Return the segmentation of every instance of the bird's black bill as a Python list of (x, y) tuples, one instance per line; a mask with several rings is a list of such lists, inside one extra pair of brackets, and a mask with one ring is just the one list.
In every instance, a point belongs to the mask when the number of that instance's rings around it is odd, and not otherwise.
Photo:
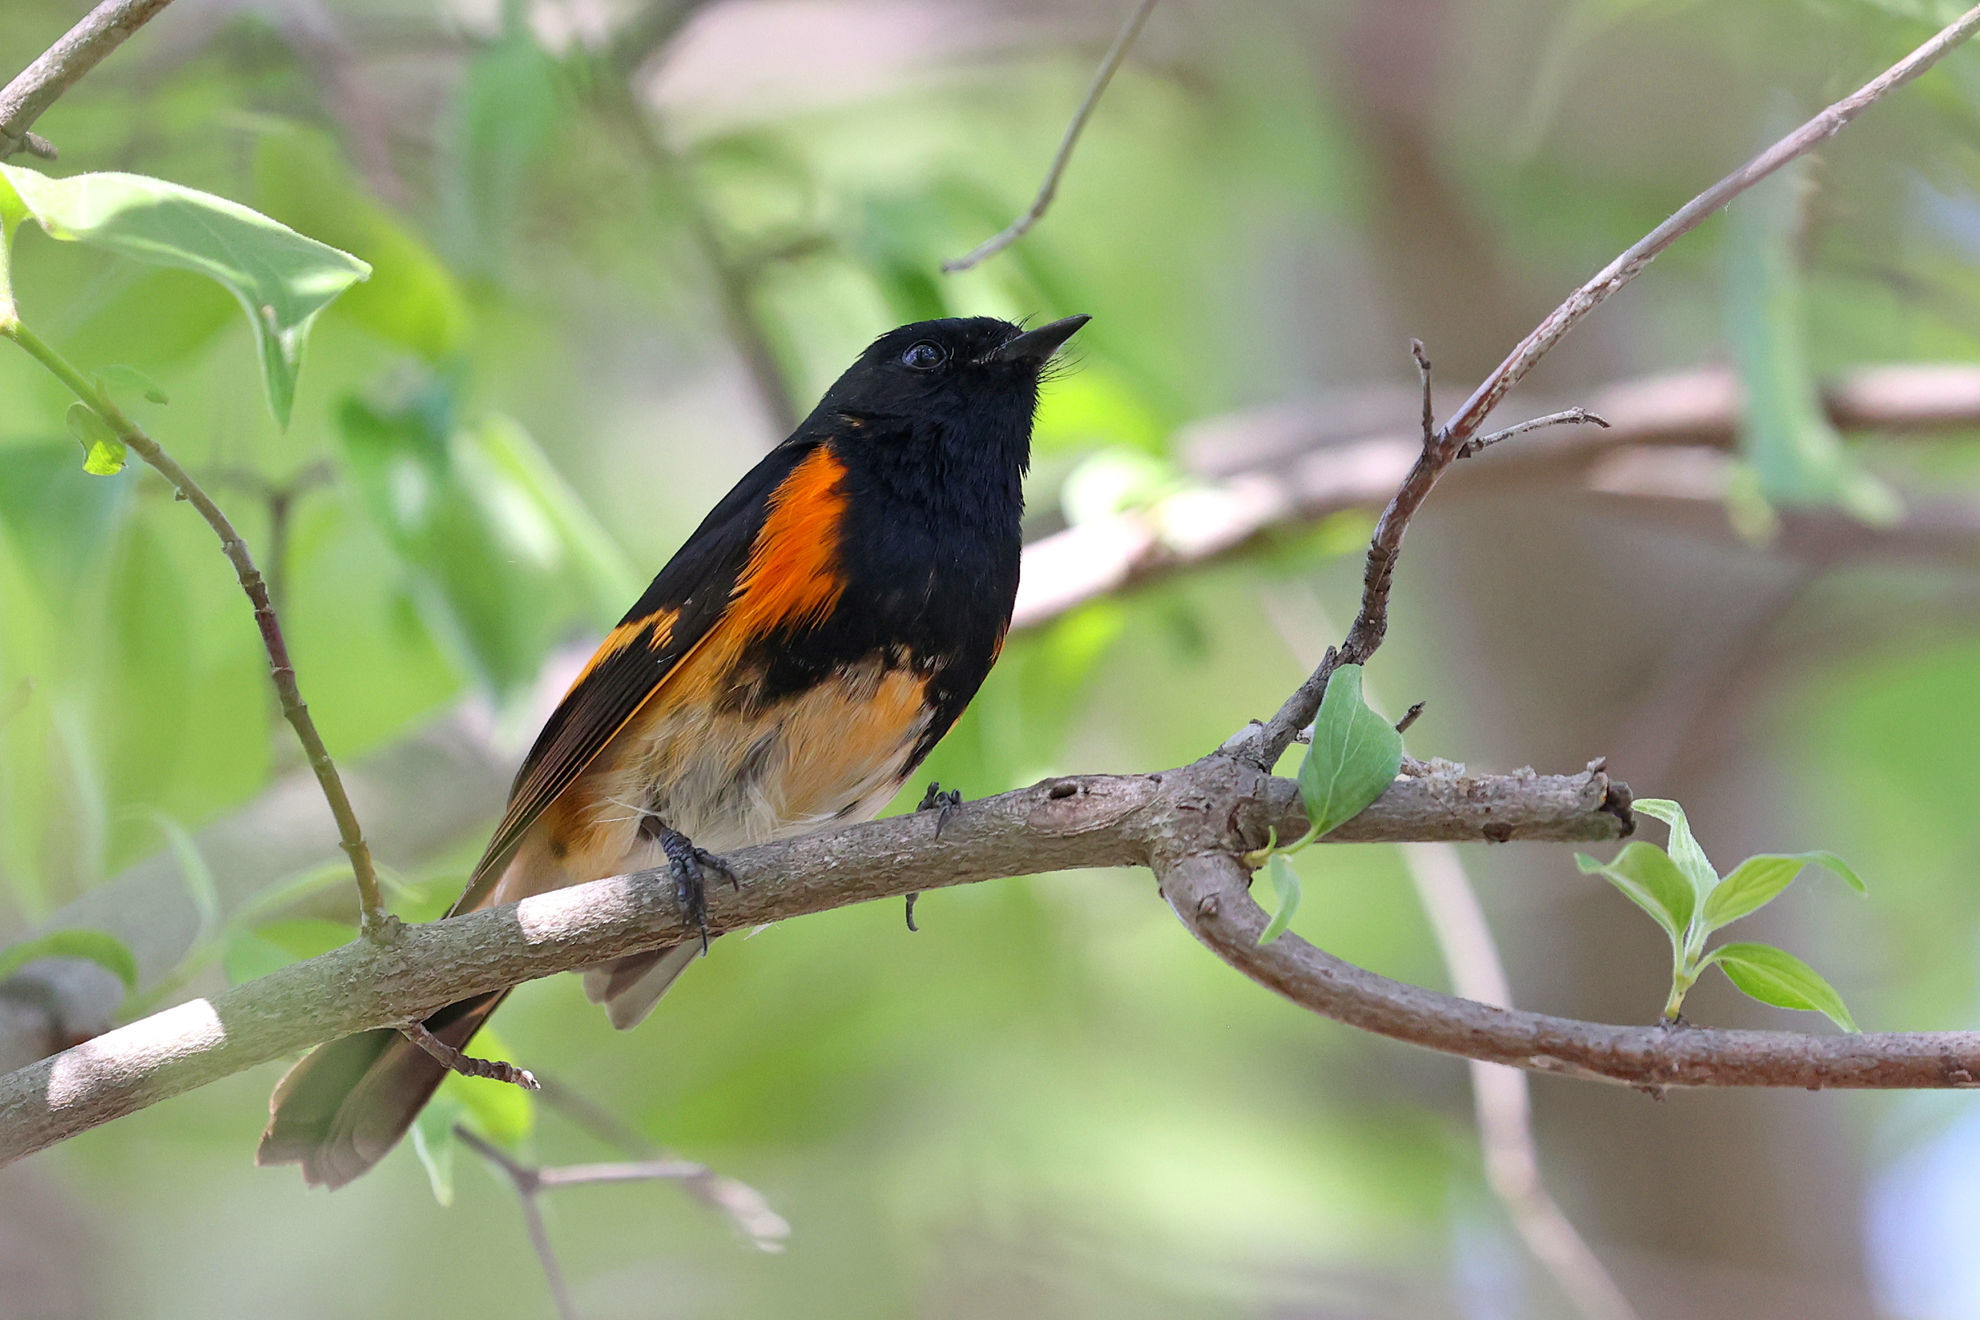
[(1004, 343), (989, 355), (993, 361), (1042, 363), (1046, 360), (1091, 318), (1080, 313), (1025, 332)]

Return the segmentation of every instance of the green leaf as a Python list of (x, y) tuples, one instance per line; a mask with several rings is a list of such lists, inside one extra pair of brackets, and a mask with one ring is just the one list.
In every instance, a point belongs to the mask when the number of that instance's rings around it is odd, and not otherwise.
[(126, 447), (113, 429), (95, 410), (79, 401), (69, 405), (66, 417), (67, 427), (71, 436), (77, 440), (85, 452), (84, 471), (94, 475), (113, 475), (122, 470), (126, 461)]
[(96, 963), (117, 977), (128, 991), (136, 988), (139, 969), (134, 954), (124, 942), (106, 932), (90, 929), (61, 929), (48, 932), (0, 951), (0, 981), (4, 981), (29, 963), (43, 958), (58, 957), (80, 958)]
[(1800, 205), (1809, 166), (1804, 160), (1754, 188), (1731, 209), (1726, 286), (1729, 314), (1729, 337), (1745, 400), (1741, 449), (1752, 476), (1741, 483), (1734, 514), (1748, 530), (1763, 531), (1769, 523), (1755, 507), (1756, 496), (1765, 506), (1838, 507), (1867, 524), (1889, 524), (1903, 512), (1896, 494), (1854, 460), (1827, 415), (1807, 349), (1804, 281), (1796, 250), (1801, 226)]
[(1286, 931), (1301, 899), (1301, 884), (1298, 876), (1283, 854), (1274, 853), (1269, 859), (1268, 868), (1277, 897), (1277, 908), (1256, 942), (1261, 946), (1272, 943)]
[(1698, 902), (1702, 903), (1718, 884), (1718, 873), (1693, 835), (1683, 808), (1675, 801), (1663, 799), (1637, 799), (1632, 804), (1632, 809), (1659, 820), (1669, 827), (1668, 853), (1692, 886)]
[[(458, 1102), (444, 1096), (436, 1096), (435, 1100), (424, 1106), (414, 1121), (412, 1132), (414, 1150), (427, 1175), (430, 1187), (437, 1203), (444, 1208), (453, 1205), (455, 1154), (459, 1144), (454, 1132), (454, 1125), (460, 1116), (461, 1108)], [(456, 1077), (450, 1074), (448, 1081)]]
[(145, 176), (117, 173), (91, 173), (58, 180), (28, 169), (0, 164), (0, 210), (19, 206), (54, 238), (95, 245), (150, 265), (191, 270), (223, 285), (245, 309), (257, 342), (268, 403), (280, 426), (287, 427), (304, 343), (317, 314), (346, 288), (369, 275), (369, 265), (353, 256), (306, 237), (253, 210), (217, 196)]
[(1575, 859), (1583, 874), (1600, 874), (1651, 917), (1670, 937), (1674, 950), (1681, 950), (1698, 900), (1691, 883), (1665, 850), (1643, 840), (1630, 841), (1611, 863), (1604, 864), (1587, 855), (1577, 853)]
[(1753, 913), (1769, 902), (1793, 882), (1807, 864), (1819, 865), (1835, 873), (1860, 894), (1866, 892), (1863, 882), (1841, 859), (1824, 850), (1795, 854), (1762, 854), (1747, 858), (1723, 879), (1707, 900), (1703, 912), (1703, 920), (1709, 932)]
[(1366, 808), (1393, 782), (1401, 764), (1402, 740), (1392, 723), (1368, 707), (1362, 696), (1362, 671), (1359, 665), (1341, 665), (1331, 676), (1315, 722), (1311, 744), (1298, 772), (1298, 784), (1310, 828), (1304, 843), (1325, 835)]
[(1724, 945), (1708, 953), (1703, 965), (1718, 964), (1737, 989), (1758, 1001), (1783, 1008), (1821, 1012), (1845, 1031), (1859, 1031), (1840, 996), (1828, 982), (1803, 961), (1776, 947), (1761, 943), (1743, 942)]
[(148, 401), (160, 405), (169, 404), (169, 396), (148, 376), (134, 367), (124, 364), (112, 364), (93, 373), (95, 384), (107, 394), (114, 385), (120, 385), (135, 390)]

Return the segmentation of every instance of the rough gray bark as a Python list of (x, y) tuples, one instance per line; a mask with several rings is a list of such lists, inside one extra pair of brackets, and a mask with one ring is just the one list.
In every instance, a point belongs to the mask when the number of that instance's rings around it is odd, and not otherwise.
[[(410, 928), (390, 947), (361, 940), (207, 999), (197, 999), (112, 1031), (0, 1078), (0, 1164), (216, 1079), (357, 1030), (409, 1021), (462, 997), (681, 940), (691, 934), (679, 917), (672, 878), (663, 869), (598, 881), (505, 906)], [(1305, 828), (1294, 786), (1215, 755), (1193, 765), (1149, 775), (1064, 777), (939, 813), (908, 815), (732, 854), (740, 888), (712, 890), (708, 923), (716, 932), (745, 928), (873, 899), (1009, 876), (1075, 868), (1137, 865), (1190, 848), (1262, 844), (1269, 828), (1293, 838)], [(1398, 779), (1378, 802), (1329, 838), (1340, 842), (1560, 840), (1594, 841), (1618, 838), (1628, 829), (1627, 790), (1593, 770), (1574, 776), (1429, 774)]]

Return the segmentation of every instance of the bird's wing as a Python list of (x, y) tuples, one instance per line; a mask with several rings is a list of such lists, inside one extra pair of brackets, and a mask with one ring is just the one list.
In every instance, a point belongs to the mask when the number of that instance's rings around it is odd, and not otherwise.
[(636, 714), (681, 672), (690, 656), (724, 640), (739, 647), (777, 625), (820, 614), (837, 598), (836, 563), (827, 562), (836, 544), (836, 519), (843, 506), (835, 489), (844, 469), (827, 447), (799, 442), (780, 446), (760, 463), (715, 507), (598, 649), (550, 717), (518, 772), (504, 815), (454, 912), (470, 911), (483, 902), (531, 826)]

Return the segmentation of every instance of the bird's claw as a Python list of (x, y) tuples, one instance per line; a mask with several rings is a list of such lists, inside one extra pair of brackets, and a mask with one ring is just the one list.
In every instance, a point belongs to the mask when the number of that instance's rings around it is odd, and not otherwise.
[(703, 956), (707, 953), (711, 937), (707, 916), (706, 871), (713, 870), (728, 878), (733, 888), (739, 889), (739, 878), (721, 857), (697, 846), (685, 835), (671, 828), (661, 827), (660, 840), (675, 882), (676, 895), (685, 919), (698, 930)]

